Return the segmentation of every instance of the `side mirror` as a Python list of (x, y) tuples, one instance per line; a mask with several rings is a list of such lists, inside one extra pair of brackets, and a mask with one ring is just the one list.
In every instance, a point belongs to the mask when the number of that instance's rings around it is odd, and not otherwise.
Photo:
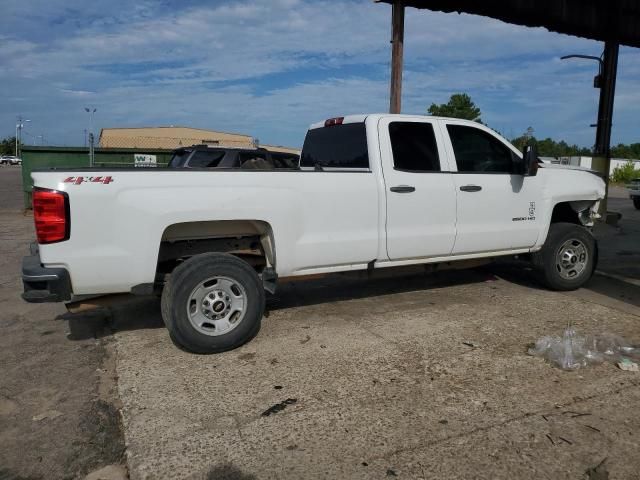
[(538, 163), (539, 161), (538, 156), (537, 149), (535, 145), (526, 145), (523, 150), (523, 176), (535, 176), (537, 173), (539, 165)]

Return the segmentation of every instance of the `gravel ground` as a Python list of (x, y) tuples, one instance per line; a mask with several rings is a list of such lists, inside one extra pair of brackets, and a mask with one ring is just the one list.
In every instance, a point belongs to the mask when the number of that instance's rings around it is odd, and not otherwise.
[(62, 304), (27, 304), (21, 300), (22, 283), (19, 277), (21, 259), (34, 237), (32, 217), (23, 215), (19, 167), (0, 167), (0, 317), (0, 362), (2, 374), (0, 380), (0, 479), (62, 479), (81, 478), (95, 468), (123, 461), (124, 444), (122, 436), (118, 399), (115, 387), (115, 359), (106, 347), (112, 338), (97, 340), (91, 336), (81, 340), (74, 338), (62, 316), (66, 311)]

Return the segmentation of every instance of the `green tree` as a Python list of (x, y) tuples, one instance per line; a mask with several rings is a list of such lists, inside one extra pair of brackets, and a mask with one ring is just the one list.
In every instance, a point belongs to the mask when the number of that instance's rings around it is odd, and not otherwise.
[(4, 139), (0, 143), (0, 155), (15, 155), (16, 149), (16, 141), (15, 137), (9, 137)]
[(539, 156), (552, 157), (581, 156), (589, 156), (593, 154), (588, 148), (580, 147), (577, 145), (570, 145), (566, 142), (564, 140), (556, 141), (550, 138), (540, 139), (535, 139), (537, 138), (526, 134), (512, 139), (511, 142), (516, 148), (522, 150), (525, 145), (530, 144), (536, 144)]
[(611, 156), (616, 158), (639, 159), (640, 157), (640, 143), (633, 143), (628, 145), (623, 144), (619, 144), (611, 147)]
[(467, 93), (458, 93), (452, 95), (447, 103), (438, 105), (433, 102), (428, 109), (429, 115), (458, 118), (475, 121), (481, 123), (481, 111), (479, 107), (478, 108)]
[(640, 170), (635, 169), (635, 164), (631, 160), (623, 165), (614, 168), (611, 178), (611, 183), (627, 183), (636, 178), (640, 177)]

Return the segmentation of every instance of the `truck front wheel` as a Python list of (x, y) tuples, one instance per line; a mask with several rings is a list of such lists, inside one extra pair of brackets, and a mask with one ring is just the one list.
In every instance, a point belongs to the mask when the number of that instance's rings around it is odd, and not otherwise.
[(542, 282), (553, 290), (565, 291), (578, 289), (590, 279), (595, 269), (597, 252), (595, 240), (590, 231), (581, 226), (569, 223), (553, 223), (550, 227), (546, 242), (541, 250), (533, 254), (533, 262), (540, 274)]
[(163, 319), (173, 341), (190, 352), (204, 354), (221, 352), (236, 348), (252, 339), (259, 331), (265, 303), (265, 294), (261, 281), (253, 268), (247, 263), (229, 254), (211, 253), (193, 256), (175, 268), (164, 288), (161, 301)]

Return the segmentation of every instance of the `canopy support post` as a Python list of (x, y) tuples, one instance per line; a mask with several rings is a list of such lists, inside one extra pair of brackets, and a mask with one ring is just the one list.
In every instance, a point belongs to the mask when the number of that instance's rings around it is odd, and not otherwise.
[[(597, 126), (595, 149), (595, 155), (591, 167), (605, 175), (606, 193), (608, 193), (610, 163), (610, 146), (614, 101), (618, 60), (619, 44), (614, 41), (606, 41), (603, 56), (602, 78), (601, 79)], [(607, 220), (607, 196), (600, 204), (600, 213), (605, 221)]]

